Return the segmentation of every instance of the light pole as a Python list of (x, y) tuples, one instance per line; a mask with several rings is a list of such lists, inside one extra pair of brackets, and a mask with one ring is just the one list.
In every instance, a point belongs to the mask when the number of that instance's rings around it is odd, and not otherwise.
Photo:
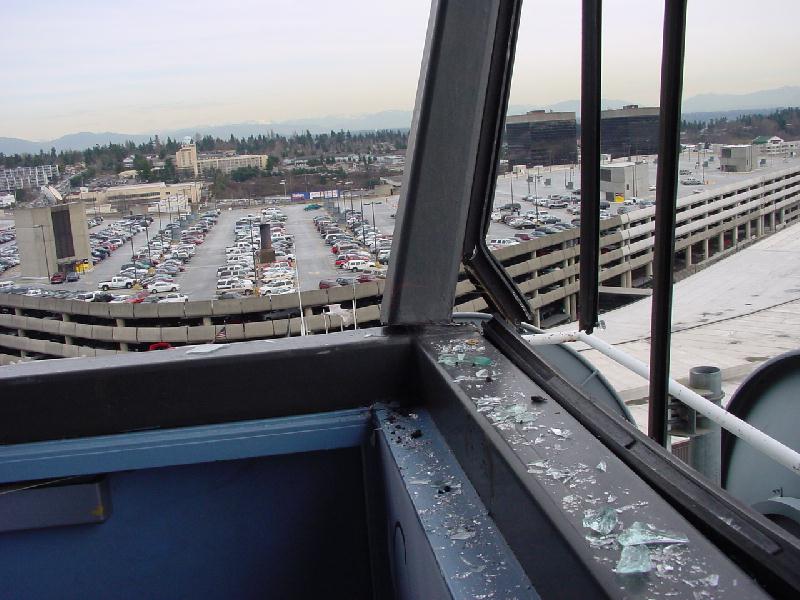
[(47, 248), (44, 231), (44, 225), (35, 225), (34, 228), (38, 228), (41, 230), (43, 246), (48, 282), (50, 279), (51, 275), (49, 267), (49, 261), (47, 252)]
[[(367, 205), (372, 207), (372, 213), (373, 231), (377, 231), (376, 223), (375, 212), (374, 208), (375, 204), (382, 204), (382, 202), (371, 201), (373, 202), (367, 203)], [(377, 263), (378, 248), (377, 243), (377, 238), (374, 245), (375, 249), (375, 262)], [(362, 209), (362, 220), (363, 218), (363, 207)]]
[(282, 186), (283, 184), (284, 192), (284, 200), (288, 200), (288, 197), (286, 185), (286, 181), (287, 180), (283, 179), (279, 182)]

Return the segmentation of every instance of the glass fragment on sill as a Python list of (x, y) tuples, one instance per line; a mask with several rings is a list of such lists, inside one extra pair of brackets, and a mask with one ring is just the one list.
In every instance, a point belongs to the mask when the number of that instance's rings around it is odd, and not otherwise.
[(438, 357), (438, 363), (453, 367), (462, 365), (467, 366), (472, 366), (487, 367), (492, 365), (493, 363), (492, 359), (486, 356), (463, 353), (441, 353)]
[(651, 525), (638, 522), (634, 522), (630, 527), (619, 534), (618, 539), (619, 543), (623, 546), (634, 546), (650, 544), (664, 544), (689, 543), (688, 537), (683, 534), (674, 532), (662, 531), (657, 529)]
[(598, 509), (588, 509), (584, 511), (583, 526), (603, 535), (607, 535), (616, 529), (620, 522), (616, 510), (608, 507)]
[(597, 464), (596, 468), (602, 472), (606, 472), (607, 470), (607, 465), (606, 461), (602, 460)]
[(449, 535), (451, 540), (467, 540), (472, 538), (476, 535), (475, 531), (471, 531), (462, 526), (459, 526), (451, 531)]
[(652, 564), (649, 551), (645, 545), (637, 545), (633, 546), (624, 546), (621, 553), (620, 558), (614, 570), (617, 574), (633, 574), (646, 573), (650, 572), (652, 568)]

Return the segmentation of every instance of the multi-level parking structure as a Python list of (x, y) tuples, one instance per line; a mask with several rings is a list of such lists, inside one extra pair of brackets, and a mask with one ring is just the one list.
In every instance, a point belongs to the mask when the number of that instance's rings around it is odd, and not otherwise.
[[(184, 304), (108, 304), (0, 293), (0, 364), (24, 359), (90, 356), (146, 350), (159, 341), (177, 345), (283, 337), (288, 335), (317, 334), (348, 328), (377, 325), (384, 282), (373, 282), (270, 297), (188, 302)], [(793, 167), (707, 190), (678, 199), (675, 253), (676, 276), (689, 274), (795, 222), (800, 218), (800, 167)], [(539, 326), (577, 318), (579, 230), (569, 230), (497, 250), (495, 254), (526, 296)], [(601, 222), (601, 290), (619, 294), (642, 295), (652, 275), (654, 211), (652, 207), (614, 216)], [(485, 300), (471, 282), (462, 276), (456, 288), (455, 311), (482, 311), (488, 308)]]

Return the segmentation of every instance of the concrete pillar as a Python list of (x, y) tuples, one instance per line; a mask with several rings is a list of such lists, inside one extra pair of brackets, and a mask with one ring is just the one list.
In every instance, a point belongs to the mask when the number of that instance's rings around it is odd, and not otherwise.
[[(690, 244), (685, 250), (685, 267), (687, 268), (691, 266), (692, 266), (692, 245)], [(652, 266), (650, 266), (650, 270), (652, 275)]]
[(534, 325), (537, 327), (541, 327), (541, 320), (540, 309), (537, 308), (534, 312)]
[(720, 252), (724, 251), (725, 247), (725, 233), (724, 231), (719, 233), (719, 250)]
[(650, 254), (650, 259), (646, 264), (645, 266), (646, 270), (646, 275), (648, 278), (652, 278), (653, 274), (653, 256), (651, 251)]
[(212, 326), (213, 324), (211, 317), (207, 316), (202, 317), (202, 322), (203, 326)]
[[(15, 309), (14, 307), (14, 312), (15, 316), (23, 316), (23, 312), (21, 308), (16, 307)], [(20, 337), (26, 337), (26, 334), (24, 329), (17, 329), (17, 336)], [(22, 355), (25, 356), (25, 354)]]
[(764, 235), (763, 218), (760, 214), (757, 218), (757, 227), (756, 234), (758, 238), (762, 237)]
[(745, 225), (745, 237), (748, 241), (751, 237), (752, 231), (752, 222), (749, 218)]
[(703, 240), (703, 260), (708, 260), (710, 257), (710, 242), (709, 238), (707, 238)]
[(628, 288), (633, 287), (632, 278), (632, 270), (627, 270), (622, 273), (621, 277), (621, 281), (622, 287), (626, 287)]

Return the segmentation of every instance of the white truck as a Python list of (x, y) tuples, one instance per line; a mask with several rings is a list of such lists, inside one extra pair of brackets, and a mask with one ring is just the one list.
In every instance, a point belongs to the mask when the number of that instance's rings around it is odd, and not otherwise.
[(103, 281), (98, 284), (98, 288), (103, 291), (107, 291), (110, 289), (128, 289), (132, 288), (135, 282), (134, 280), (127, 277), (115, 276), (106, 281)]

